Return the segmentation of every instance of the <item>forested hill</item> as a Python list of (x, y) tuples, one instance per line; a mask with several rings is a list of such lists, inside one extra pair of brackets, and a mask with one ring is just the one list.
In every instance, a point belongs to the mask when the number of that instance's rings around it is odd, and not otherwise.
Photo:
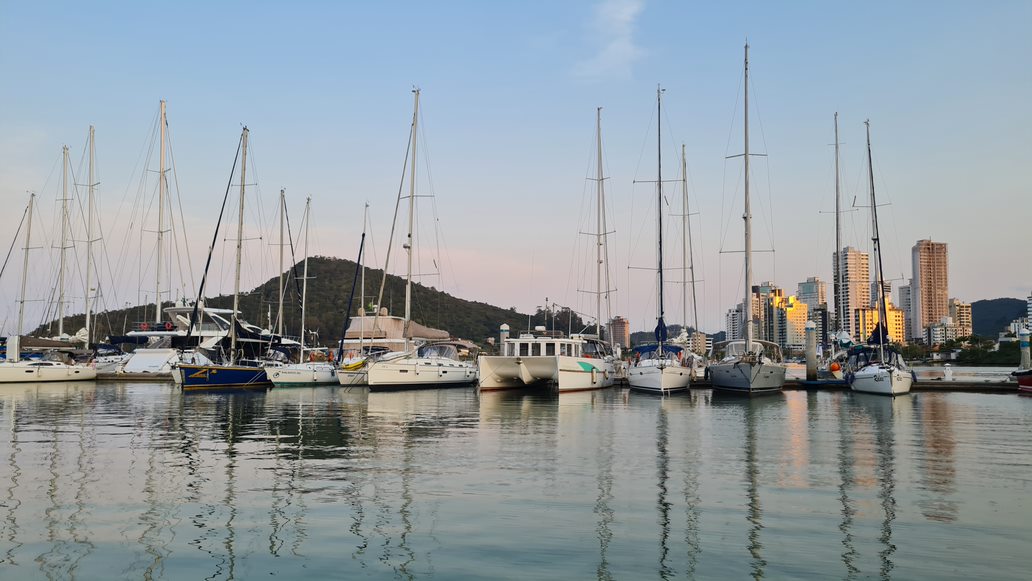
[[(414, 282), (413, 287), (412, 318), (419, 323), (448, 331), (452, 336), (482, 343), (488, 337), (497, 337), (499, 325), (506, 322), (514, 329), (525, 329), (529, 315), (479, 302), (464, 300)], [(355, 262), (343, 259), (326, 257), (311, 257), (309, 261), (309, 283), (307, 293), (307, 329), (318, 332), (320, 343), (328, 345), (339, 339), (347, 302), (355, 272)], [(241, 314), (246, 320), (263, 327), (269, 327), (269, 313), (275, 319), (279, 293), (279, 278), (275, 277), (255, 289), (240, 295)], [(133, 307), (99, 314), (96, 319), (96, 337), (100, 338), (130, 330), (134, 322), (152, 320), (154, 311), (151, 305)], [(295, 281), (292, 271), (288, 271), (284, 315), (287, 335), (298, 336), (300, 327), (300, 280)], [(405, 278), (389, 275), (384, 291), (383, 302), (392, 315), (404, 315)], [(375, 302), (383, 270), (366, 269), (366, 305)], [(84, 326), (84, 316), (80, 314), (66, 318), (65, 329), (72, 334)], [(207, 298), (209, 307), (232, 307), (232, 295)], [(41, 336), (56, 332), (56, 324), (51, 324), (49, 333), (46, 324), (32, 333)], [(357, 288), (350, 311), (356, 312), (361, 304)], [(537, 313), (532, 324), (544, 324), (543, 314)], [(296, 266), (297, 276), (301, 278), (303, 263)]]
[(972, 303), (972, 317), (973, 333), (980, 336), (995, 339), (1000, 332), (1015, 319), (1024, 316), (1028, 310), (1026, 301), (1014, 298), (998, 298), (976, 301)]

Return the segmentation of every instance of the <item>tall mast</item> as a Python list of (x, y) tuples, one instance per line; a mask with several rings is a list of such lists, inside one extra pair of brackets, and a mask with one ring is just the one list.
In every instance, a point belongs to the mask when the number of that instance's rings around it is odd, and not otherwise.
[(411, 158), (408, 228), (407, 239), (405, 246), (407, 253), (407, 268), (405, 298), (404, 331), (404, 336), (407, 342), (409, 334), (411, 311), (411, 297), (413, 250), (413, 232), (415, 201), (415, 186), (417, 154), (418, 130), (419, 98), (420, 92), (418, 88), (413, 90), (414, 96), (414, 110), (412, 123), (411, 140), (412, 160)]
[(94, 125), (89, 127), (89, 156), (88, 189), (87, 230), (87, 238), (85, 300), (85, 323), (87, 348), (92, 340), (91, 307), (92, 266), (93, 259), (92, 254), (93, 235), (94, 189), (95, 184), (94, 171), (95, 164)]
[[(686, 145), (682, 144), (682, 169), (683, 203), (682, 232), (687, 242), (687, 258), (688, 264), (686, 272), (684, 266), (685, 248), (683, 242), (682, 247), (682, 281), (686, 280), (685, 275), (690, 274), (692, 300), (693, 308), (693, 327), (695, 332), (699, 332), (696, 286), (694, 271), (694, 262), (693, 245), (691, 233), (691, 227), (687, 177), (687, 167), (685, 149)], [(683, 294), (684, 315), (687, 320), (687, 311), (686, 285), (682, 282)]]
[[(280, 221), (279, 244), (279, 293), (277, 322), (278, 332), (282, 337), (284, 325), (284, 315), (283, 311), (284, 295), (284, 237), (284, 215), (286, 210), (285, 201), (285, 190), (281, 187), (280, 196)], [(302, 315), (302, 328), (303, 330), (304, 320)], [(305, 306), (302, 302), (302, 312)], [(308, 206), (306, 202), (306, 216)], [(304, 284), (308, 284), (306, 279)], [(306, 256), (306, 265), (307, 263), (307, 254)]]
[(65, 277), (66, 253), (68, 245), (68, 233), (67, 228), (69, 224), (68, 213), (68, 183), (69, 159), (69, 146), (63, 146), (63, 168), (62, 191), (61, 236), (59, 255), (59, 264), (58, 323), (58, 336), (64, 336), (64, 327)]
[(661, 98), (663, 89), (657, 85), (657, 208), (657, 260), (658, 290), (658, 319), (657, 328), (659, 332), (657, 338), (659, 345), (659, 354), (662, 359), (663, 347), (663, 338), (665, 334), (663, 283), (663, 240), (662, 236), (663, 226), (662, 213), (663, 195), (662, 191), (661, 134)]
[(162, 280), (164, 245), (164, 211), (167, 185), (165, 164), (166, 158), (166, 102), (163, 98), (160, 102), (160, 112), (159, 127), (160, 131), (159, 178), (158, 218), (157, 239), (155, 294), (155, 323), (161, 323), (161, 312)]
[(18, 317), (17, 331), (19, 338), (23, 333), (24, 311), (24, 304), (26, 300), (26, 287), (27, 275), (29, 267), (29, 254), (31, 243), (31, 228), (32, 224), (35, 193), (30, 193), (30, 197), (27, 210), (27, 227), (26, 231), (21, 286)]
[(748, 43), (745, 47), (744, 74), (744, 216), (744, 235), (745, 245), (744, 255), (745, 277), (745, 292), (743, 302), (743, 319), (745, 323), (745, 349), (747, 353), (752, 351), (753, 335), (752, 282), (752, 265), (751, 261), (752, 245), (751, 232), (750, 177), (749, 128), (748, 83), (749, 77), (748, 54)]
[[(364, 340), (365, 317), (366, 313), (364, 300), (366, 267), (360, 251), (361, 272), (360, 311), (362, 318), (359, 335), (360, 341), (360, 351)], [(366, 232), (366, 228), (368, 221), (368, 211), (369, 205), (366, 201), (364, 208), (362, 238), (363, 242)]]
[(596, 114), (597, 156), (597, 228), (598, 236), (596, 242), (596, 293), (596, 336), (601, 337), (601, 304), (602, 290), (603, 238), (604, 234), (603, 215), (604, 194), (603, 157), (601, 135), (601, 107), (597, 107)]
[(240, 197), (236, 252), (233, 309), (231, 316), (230, 336), (231, 340), (229, 365), (233, 365), (236, 361), (237, 325), (239, 302), (239, 294), (242, 253), (245, 191), (246, 183), (246, 167), (247, 147), (249, 131), (245, 126), (242, 133), (242, 150), (240, 180)]
[(835, 127), (835, 203), (835, 220), (836, 244), (834, 253), (836, 278), (834, 282), (836, 291), (836, 331), (841, 331), (843, 327), (843, 320), (846, 316), (843, 295), (844, 285), (841, 258), (842, 243), (841, 238), (841, 207), (839, 153), (838, 114), (837, 111), (834, 115)]
[[(872, 241), (877, 260), (876, 282), (878, 294), (878, 301), (877, 305), (879, 325), (883, 325), (885, 329), (885, 337), (879, 336), (879, 353), (881, 361), (885, 362), (884, 349), (884, 340), (888, 339), (887, 305), (884, 291), (882, 259), (880, 247), (880, 239), (878, 225), (873, 169), (873, 162), (871, 148), (869, 119), (865, 121), (867, 140), (868, 166), (869, 171), (871, 214), (872, 218)], [(877, 332), (877, 325), (874, 330)]]
[[(305, 215), (304, 219), (305, 227), (304, 249), (305, 255), (303, 271), (302, 298), (301, 328), (300, 339), (300, 351), (299, 349), (300, 358), (299, 363), (303, 363), (304, 359), (305, 326), (306, 320), (306, 302), (308, 279), (308, 256), (310, 208), (311, 197), (309, 195), (306, 200)], [(280, 317), (282, 322), (282, 290), (281, 293), (281, 313)]]

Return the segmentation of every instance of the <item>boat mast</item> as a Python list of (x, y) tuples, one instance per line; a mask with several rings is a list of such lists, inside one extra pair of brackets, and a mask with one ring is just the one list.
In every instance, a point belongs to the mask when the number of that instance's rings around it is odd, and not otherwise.
[(844, 285), (841, 258), (842, 243), (841, 238), (841, 203), (840, 186), (839, 149), (840, 145), (838, 131), (838, 114), (837, 111), (834, 115), (835, 127), (835, 203), (835, 226), (836, 244), (834, 253), (836, 278), (835, 285), (836, 289), (836, 331), (840, 332), (843, 328), (843, 320), (846, 316), (843, 298), (843, 289)]
[(658, 311), (657, 338), (659, 346), (659, 359), (663, 359), (663, 347), (664, 337), (666, 333), (664, 317), (663, 272), (663, 240), (662, 236), (663, 224), (662, 206), (663, 202), (662, 184), (661, 141), (661, 98), (663, 89), (657, 85), (657, 197), (657, 261), (658, 291)]
[(95, 148), (94, 143), (95, 129), (92, 124), (89, 129), (89, 157), (88, 190), (87, 229), (87, 238), (85, 300), (85, 317), (86, 343), (87, 349), (92, 340), (91, 309), (92, 305), (90, 294), (92, 283), (92, 255), (93, 233), (94, 190), (95, 182), (94, 174), (95, 158)]
[(31, 192), (27, 210), (27, 227), (26, 231), (24, 253), (21, 286), (21, 297), (19, 303), (17, 331), (18, 336), (21, 337), (23, 333), (24, 311), (24, 304), (26, 300), (26, 289), (27, 275), (29, 267), (29, 252), (31, 244), (31, 230), (34, 202), (36, 194)]
[[(682, 172), (683, 200), (682, 233), (687, 242), (687, 248), (682, 243), (682, 277), (683, 301), (683, 308), (685, 319), (687, 319), (687, 296), (685, 280), (685, 275), (690, 273), (692, 301), (693, 305), (693, 327), (695, 332), (699, 332), (696, 286), (694, 271), (694, 257), (692, 244), (690, 213), (687, 178), (687, 169), (685, 149), (686, 145), (682, 144)], [(688, 265), (686, 271), (684, 265), (686, 249)], [(687, 326), (687, 320), (684, 325)]]
[(601, 313), (603, 246), (604, 227), (603, 222), (604, 187), (602, 147), (601, 134), (601, 106), (596, 109), (597, 162), (597, 227), (598, 236), (596, 242), (596, 294), (596, 334), (601, 340)]
[[(311, 198), (309, 195), (306, 200), (305, 214), (304, 218), (305, 228), (304, 249), (305, 255), (303, 271), (301, 325), (299, 359), (299, 363), (304, 363), (305, 326), (306, 320), (306, 302), (308, 279), (309, 236), (310, 204)], [(281, 312), (280, 317), (282, 322), (282, 290), (281, 293)]]
[[(879, 325), (884, 327), (885, 335), (878, 338), (880, 361), (885, 362), (884, 342), (888, 339), (887, 307), (883, 281), (883, 272), (878, 225), (874, 180), (870, 135), (870, 127), (869, 120), (865, 120), (867, 139), (868, 167), (869, 171), (871, 212), (872, 218), (872, 239), (877, 261), (876, 283), (878, 291), (878, 301), (877, 305)], [(878, 325), (874, 330), (878, 332)]]
[(157, 246), (156, 267), (155, 308), (155, 323), (161, 323), (161, 307), (162, 283), (164, 236), (164, 211), (167, 185), (165, 164), (166, 160), (166, 102), (163, 98), (160, 102), (160, 110), (159, 127), (160, 131), (159, 164), (159, 188), (158, 211)]
[(68, 182), (69, 158), (69, 150), (68, 146), (63, 146), (63, 173), (62, 188), (61, 237), (59, 257), (59, 270), (58, 319), (58, 336), (64, 336), (64, 312), (65, 290), (64, 278), (65, 278), (66, 251), (68, 246), (68, 235), (67, 228), (69, 224), (68, 215)]
[(231, 314), (230, 337), (230, 353), (229, 364), (233, 365), (236, 361), (237, 327), (239, 299), (240, 275), (241, 271), (244, 212), (246, 177), (246, 165), (247, 147), (249, 131), (245, 126), (242, 133), (242, 150), (240, 180), (240, 197), (236, 252), (233, 309)]
[(411, 142), (412, 156), (411, 161), (410, 176), (409, 208), (407, 242), (404, 246), (407, 253), (407, 268), (405, 298), (404, 331), (403, 335), (407, 344), (409, 335), (411, 311), (412, 264), (413, 260), (413, 232), (415, 201), (415, 187), (417, 152), (419, 101), (420, 89), (413, 89), (414, 97), (414, 110), (412, 123)]
[[(360, 251), (361, 272), (360, 311), (362, 317), (359, 335), (360, 342), (359, 345), (359, 351), (361, 352), (364, 340), (365, 315), (366, 315), (364, 299), (366, 269), (363, 258)], [(368, 222), (368, 211), (369, 205), (366, 201), (364, 208), (362, 238), (363, 242), (366, 231), (366, 226)]]
[[(283, 306), (284, 298), (284, 284), (285, 280), (284, 271), (284, 215), (286, 210), (285, 201), (285, 190), (281, 187), (280, 196), (280, 221), (279, 244), (279, 293), (277, 322), (278, 334), (283, 336), (284, 320)], [(302, 331), (304, 324), (304, 320), (302, 315)], [(302, 311), (305, 307), (302, 303)]]
[(745, 292), (743, 302), (743, 320), (745, 324), (745, 353), (752, 352), (753, 334), (752, 281), (752, 265), (751, 261), (752, 247), (751, 231), (750, 180), (749, 128), (748, 85), (749, 76), (748, 57), (748, 43), (745, 47), (744, 74), (744, 216), (744, 242)]

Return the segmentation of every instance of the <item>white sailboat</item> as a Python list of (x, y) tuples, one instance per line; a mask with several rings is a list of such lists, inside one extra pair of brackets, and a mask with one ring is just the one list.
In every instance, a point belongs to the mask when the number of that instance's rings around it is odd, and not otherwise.
[(744, 171), (744, 262), (745, 278), (743, 308), (744, 341), (732, 341), (727, 344), (724, 359), (708, 367), (713, 388), (747, 394), (755, 394), (780, 391), (785, 381), (786, 369), (783, 363), (779, 346), (773, 343), (753, 339), (754, 325), (752, 303), (752, 255), (750, 189), (750, 174), (748, 84), (749, 75), (748, 60), (748, 44), (746, 44), (744, 66)]
[[(16, 334), (7, 339), (5, 360), (0, 363), (0, 383), (42, 382), (63, 381), (80, 381), (96, 379), (96, 369), (91, 366), (74, 364), (66, 360), (47, 359), (43, 360), (20, 360), (24, 315), (24, 304), (26, 300), (26, 286), (27, 274), (30, 267), (29, 252), (31, 245), (31, 227), (35, 198), (35, 194), (31, 194), (26, 211), (26, 232), (18, 320)], [(65, 156), (67, 159), (67, 148), (65, 148)]]
[[(477, 368), (473, 360), (460, 360), (459, 351), (460, 345), (445, 341), (438, 343), (425, 344), (414, 349), (410, 345), (403, 356), (380, 359), (368, 365), (367, 380), (371, 390), (413, 387), (442, 387), (468, 385), (477, 382)], [(405, 248), (407, 256), (404, 327), (403, 338), (410, 339), (411, 317), (412, 270), (414, 247), (413, 225), (415, 208), (419, 105), (420, 89), (414, 89), (414, 109), (411, 127), (411, 149), (408, 204), (408, 230)], [(385, 267), (384, 278), (388, 275)]]
[(546, 330), (543, 326), (514, 338), (506, 338), (500, 347), (500, 355), (478, 357), (479, 387), (481, 391), (510, 389), (542, 384), (552, 386), (560, 393), (610, 387), (616, 382), (619, 361), (611, 344), (601, 339), (601, 296), (610, 292), (603, 289), (603, 265), (605, 269), (606, 290), (609, 286), (607, 239), (601, 133), (601, 106), (596, 111), (597, 160), (596, 196), (597, 200), (596, 285), (596, 334), (572, 334), (565, 336), (560, 332)]
[(635, 348), (636, 356), (633, 364), (627, 371), (627, 377), (630, 388), (636, 390), (664, 394), (687, 390), (689, 385), (692, 372), (689, 366), (682, 365), (684, 350), (667, 342), (667, 330), (664, 318), (663, 216), (663, 194), (661, 125), (662, 117), (662, 89), (657, 87), (657, 179), (656, 183), (657, 225), (657, 324), (655, 331), (656, 343)]
[[(305, 231), (305, 238), (304, 243), (305, 253), (303, 273), (301, 312), (301, 327), (299, 357), (299, 362), (276, 367), (267, 370), (268, 377), (276, 387), (289, 386), (303, 386), (317, 384), (337, 384), (336, 365), (332, 362), (311, 360), (305, 361), (306, 356), (304, 346), (305, 336), (306, 308), (308, 277), (308, 236), (310, 213), (311, 197), (307, 197), (304, 217)], [(283, 288), (281, 282), (280, 297), (280, 320), (282, 325), (282, 314)], [(309, 354), (315, 354), (317, 350), (309, 350)], [(281, 257), (281, 273), (283, 272)], [(281, 191), (281, 203), (284, 203), (282, 197)]]
[(878, 323), (868, 343), (877, 343), (877, 349), (869, 346), (851, 349), (847, 380), (853, 391), (893, 396), (909, 393), (914, 377), (899, 352), (887, 345), (889, 341), (887, 321), (887, 302), (884, 290), (882, 260), (878, 222), (871, 149), (869, 121), (865, 121), (866, 130), (872, 223), (872, 240), (877, 261), (876, 282), (878, 293), (877, 307), (878, 311)]

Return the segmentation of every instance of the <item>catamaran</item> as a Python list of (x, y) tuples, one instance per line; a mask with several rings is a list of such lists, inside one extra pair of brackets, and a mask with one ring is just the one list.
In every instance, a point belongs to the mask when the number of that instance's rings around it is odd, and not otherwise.
[(630, 389), (663, 394), (687, 390), (692, 373), (690, 367), (682, 364), (684, 360), (684, 351), (682, 347), (671, 345), (667, 342), (667, 329), (664, 317), (663, 219), (663, 194), (661, 124), (662, 118), (662, 89), (657, 87), (657, 179), (656, 183), (657, 227), (657, 323), (654, 334), (657, 343), (637, 347), (633, 365), (626, 371)]
[(745, 243), (744, 258), (745, 282), (742, 314), (745, 340), (728, 342), (725, 347), (725, 356), (718, 362), (708, 367), (713, 388), (747, 394), (755, 394), (781, 391), (785, 381), (786, 369), (783, 363), (779, 346), (773, 343), (753, 339), (754, 325), (752, 303), (752, 255), (750, 189), (750, 174), (748, 84), (749, 77), (748, 58), (748, 43), (745, 47), (744, 76), (744, 180), (744, 239)]
[(870, 184), (870, 198), (872, 222), (872, 242), (877, 261), (876, 284), (878, 291), (877, 305), (878, 315), (878, 323), (868, 343), (878, 347), (860, 346), (851, 348), (846, 379), (853, 391), (894, 396), (910, 392), (913, 379), (912, 373), (907, 367), (901, 353), (889, 346), (890, 341), (887, 323), (887, 303), (883, 282), (883, 273), (872, 160), (869, 121), (865, 121), (867, 137), (868, 171)]
[(506, 338), (499, 347), (500, 355), (481, 355), (478, 359), (479, 389), (483, 391), (509, 389), (541, 384), (552, 386), (560, 393), (609, 387), (615, 383), (618, 371), (618, 357), (610, 343), (601, 339), (601, 297), (610, 293), (603, 289), (603, 266), (607, 290), (609, 280), (603, 168), (601, 132), (601, 107), (596, 110), (597, 160), (596, 196), (597, 200), (596, 267), (596, 334), (571, 333), (568, 337), (560, 331), (550, 331), (541, 326), (513, 338)]

